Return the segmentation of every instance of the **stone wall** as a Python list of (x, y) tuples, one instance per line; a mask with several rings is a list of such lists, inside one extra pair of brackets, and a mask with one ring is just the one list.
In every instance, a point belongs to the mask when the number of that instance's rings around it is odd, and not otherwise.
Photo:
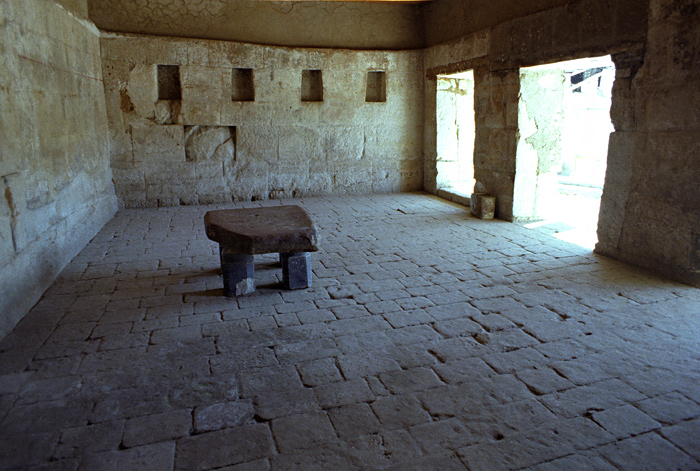
[(469, 2), (462, 0), (434, 0), (424, 6), (425, 28), (426, 41), (428, 46), (432, 46), (454, 40), (481, 31), (517, 18), (524, 17), (540, 11), (549, 9), (572, 2), (572, 0), (500, 0), (496, 2), (489, 0), (473, 0)]
[[(435, 78), (438, 74), (474, 70), (475, 84), (475, 111), (476, 131), (474, 161), (475, 190), (496, 195), (497, 217), (507, 220), (514, 220), (521, 217), (513, 212), (516, 175), (516, 157), (520, 130), (518, 121), (520, 88), (520, 68), (578, 58), (597, 56), (643, 48), (647, 27), (648, 0), (626, 0), (618, 2), (609, 2), (602, 0), (579, 0), (500, 23), (492, 27), (426, 49), (424, 62), (426, 71), (425, 92), (425, 190), (433, 192), (436, 188), (436, 163)], [(454, 18), (462, 17), (456, 2), (437, 2), (434, 8), (449, 4)], [(432, 31), (439, 23), (434, 23), (426, 12), (426, 31)]]
[(365, 49), (371, 50), (420, 48), (424, 46), (422, 10), (420, 5), (385, 2), (368, 2), (346, 1), (318, 2), (241, 0), (89, 0), (90, 17), (100, 29), (116, 32), (224, 40), (269, 45)]
[[(137, 36), (106, 35), (102, 40), (103, 69), (111, 138), (112, 166), (118, 196), (126, 207), (187, 204), (348, 193), (380, 193), (422, 189), (422, 138), (423, 104), (422, 52), (375, 52), (331, 49), (295, 49), (228, 42)], [(169, 76), (172, 83), (168, 91), (162, 82)], [(384, 72), (371, 75), (369, 93), (367, 87), (368, 72)], [(177, 66), (168, 72), (161, 65)], [(383, 90), (376, 81), (386, 81)]]
[[(10, 331), (37, 300), (61, 270), (115, 213), (117, 205), (109, 167), (109, 146), (97, 29), (89, 22), (74, 15), (59, 4), (46, 0), (11, 0), (0, 4), (0, 181), (0, 338)], [(71, 1), (72, 11), (81, 11), (80, 2)]]
[[(518, 137), (528, 132), (518, 99), (522, 92), (518, 72), (520, 68), (572, 59), (612, 54), (616, 69), (611, 111), (615, 131), (610, 137), (605, 184), (599, 219), (597, 252), (652, 269), (678, 280), (700, 286), (700, 116), (697, 111), (700, 107), (700, 6), (695, 0), (626, 0), (618, 2), (580, 0), (496, 24), (492, 27), (426, 49), (425, 168), (425, 189), (435, 191), (437, 177), (435, 145), (435, 78), (437, 74), (473, 69), (475, 74), (475, 117), (476, 121), (475, 164), (476, 189), (497, 195), (497, 216), (509, 220), (520, 219), (516, 184), (518, 177)], [(426, 29), (429, 42), (434, 40), (442, 22), (433, 20), (430, 11), (451, 11), (451, 18), (461, 18), (458, 1), (439, 0), (426, 9)], [(461, 28), (469, 30), (467, 23), (457, 21), (455, 28), (444, 30), (445, 38)]]
[(700, 286), (700, 112), (700, 3), (690, 0), (651, 0), (646, 52), (632, 51), (612, 56), (617, 70), (611, 113), (615, 131), (611, 136), (606, 177), (601, 208), (596, 251), (659, 271), (674, 279)]

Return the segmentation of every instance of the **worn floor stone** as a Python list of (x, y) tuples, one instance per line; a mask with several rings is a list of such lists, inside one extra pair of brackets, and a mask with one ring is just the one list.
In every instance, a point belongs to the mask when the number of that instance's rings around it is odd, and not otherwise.
[(222, 297), (217, 245), (206, 239), (201, 218), (207, 210), (288, 203), (276, 201), (211, 206), (121, 211), (74, 260), (26, 317), (0, 344), (0, 469), (132, 469), (341, 470), (368, 469), (417, 470), (700, 469), (700, 337), (700, 290), (664, 280), (519, 225), (471, 218), (465, 208), (423, 194), (294, 199), (309, 212), (322, 236), (321, 251), (313, 254), (314, 288), (296, 291), (281, 290), (278, 260), (267, 256), (256, 258), (257, 293), (242, 299)]

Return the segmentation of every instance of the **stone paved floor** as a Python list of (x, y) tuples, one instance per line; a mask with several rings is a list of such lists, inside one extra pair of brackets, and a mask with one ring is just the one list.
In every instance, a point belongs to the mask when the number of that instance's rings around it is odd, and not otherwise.
[(0, 345), (0, 469), (83, 470), (351, 470), (355, 469), (430, 470), (698, 470), (700, 461), (700, 290), (663, 280), (518, 225), (469, 218), (463, 208), (424, 194), (271, 201), (243, 205), (304, 204), (323, 234), (323, 251), (313, 254), (314, 288), (297, 291), (279, 290), (280, 271), (273, 256), (257, 258), (258, 292), (234, 301), (222, 297), (216, 244), (205, 239), (202, 216), (215, 206), (121, 211), (64, 271), (33, 310)]

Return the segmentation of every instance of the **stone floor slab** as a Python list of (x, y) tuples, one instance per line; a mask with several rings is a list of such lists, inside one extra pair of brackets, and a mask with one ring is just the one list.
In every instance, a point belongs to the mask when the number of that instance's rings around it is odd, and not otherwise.
[(261, 470), (394, 469), (398, 470), (555, 469), (700, 469), (696, 436), (700, 435), (700, 319), (697, 315), (700, 291), (616, 262), (518, 224), (469, 218), (463, 208), (425, 194), (305, 198), (286, 202), (302, 206), (313, 218), (324, 241), (320, 251), (312, 253), (313, 288), (281, 292), (278, 257), (255, 256), (257, 292), (234, 300), (222, 297), (218, 249), (207, 239), (201, 222), (206, 211), (281, 204), (275, 201), (120, 211), (66, 268), (33, 309), (0, 344), (0, 469), (190, 469)]

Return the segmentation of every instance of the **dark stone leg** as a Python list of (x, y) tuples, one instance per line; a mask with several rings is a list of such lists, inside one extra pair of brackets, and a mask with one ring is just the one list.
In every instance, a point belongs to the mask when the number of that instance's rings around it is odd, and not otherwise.
[(221, 266), (224, 283), (224, 292), (225, 296), (230, 297), (245, 295), (255, 292), (254, 265), (254, 259), (252, 255), (248, 255), (231, 252), (223, 247), (220, 251), (221, 259)]
[(282, 265), (283, 275), (283, 284), (288, 289), (298, 289), (310, 287), (312, 284), (312, 276), (310, 260), (310, 254), (307, 252), (300, 252), (296, 253), (281, 253), (280, 257)]

